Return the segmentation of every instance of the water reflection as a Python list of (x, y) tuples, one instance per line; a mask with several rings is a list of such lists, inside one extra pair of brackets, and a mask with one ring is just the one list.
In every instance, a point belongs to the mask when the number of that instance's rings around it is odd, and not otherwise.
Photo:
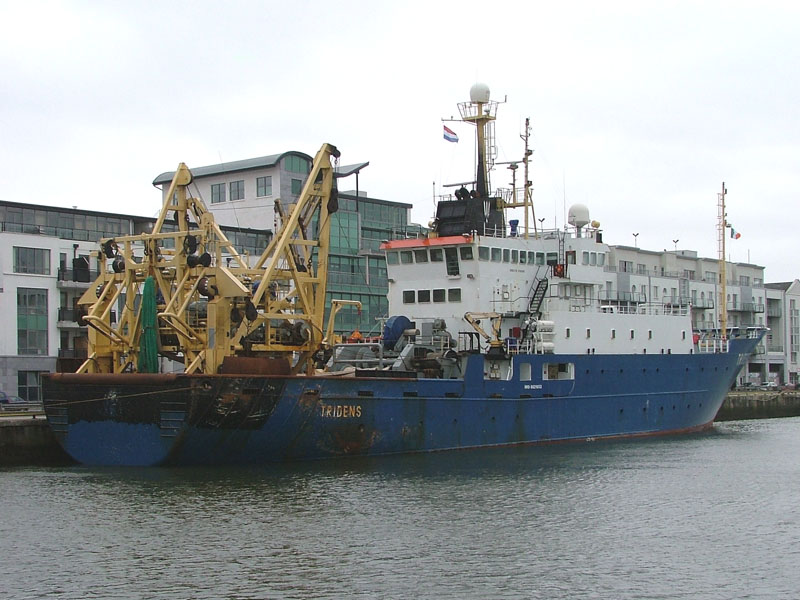
[[(39, 597), (58, 593), (62, 597), (236, 598), (381, 597), (462, 598), (536, 597), (556, 598), (737, 597), (747, 593), (775, 598), (799, 582), (789, 567), (800, 549), (800, 529), (794, 500), (800, 491), (797, 455), (800, 420), (724, 424), (713, 432), (684, 437), (528, 448), (513, 448), (238, 468), (125, 469), (115, 468), (17, 469), (0, 472), (0, 501), (6, 509), (1, 532), (16, 560), (0, 562), (0, 586), (14, 597)], [(755, 563), (765, 552), (772, 556), (754, 593)]]

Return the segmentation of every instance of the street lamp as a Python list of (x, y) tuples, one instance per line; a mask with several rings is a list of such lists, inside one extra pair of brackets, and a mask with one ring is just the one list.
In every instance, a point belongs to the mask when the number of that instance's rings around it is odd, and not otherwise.
[(639, 249), (638, 248), (638, 237), (639, 233), (634, 233), (632, 234), (634, 238), (635, 248)]
[(677, 243), (681, 240), (677, 239), (673, 239), (675, 240), (672, 240), (674, 245), (674, 250), (677, 251)]

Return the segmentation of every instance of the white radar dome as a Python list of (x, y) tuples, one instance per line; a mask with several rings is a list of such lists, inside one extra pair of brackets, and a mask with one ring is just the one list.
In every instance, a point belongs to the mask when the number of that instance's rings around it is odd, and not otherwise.
[(470, 98), (471, 102), (476, 103), (485, 103), (489, 102), (490, 98), (490, 91), (489, 86), (483, 83), (475, 83), (470, 90)]
[(574, 204), (569, 208), (568, 215), (568, 223), (576, 227), (580, 228), (590, 223), (589, 210), (584, 204)]

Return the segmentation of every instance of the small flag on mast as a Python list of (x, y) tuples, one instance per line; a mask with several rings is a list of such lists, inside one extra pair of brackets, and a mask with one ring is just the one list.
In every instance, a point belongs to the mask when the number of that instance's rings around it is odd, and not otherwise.
[(738, 239), (741, 237), (741, 233), (737, 232), (733, 227), (734, 226), (729, 226), (731, 231), (730, 236), (733, 239)]
[(453, 142), (458, 142), (459, 140), (457, 134), (450, 129), (446, 126), (443, 126), (444, 130), (443, 136), (446, 141)]

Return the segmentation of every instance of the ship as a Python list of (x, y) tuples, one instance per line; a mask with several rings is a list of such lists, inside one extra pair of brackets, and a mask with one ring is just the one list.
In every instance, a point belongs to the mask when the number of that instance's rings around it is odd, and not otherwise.
[(335, 315), (352, 300), (325, 301), (331, 216), (338, 210), (336, 176), (339, 150), (327, 142), (319, 149), (297, 202), (288, 208), (276, 202), (280, 226), (259, 258), (239, 254), (221, 231), (202, 199), (190, 196), (191, 170), (181, 162), (175, 173), (151, 232), (99, 240), (98, 256), (105, 268), (79, 301), (88, 329), (89, 356), (76, 373), (52, 373), (43, 377), (43, 397), (48, 423), (64, 449), (81, 464), (142, 466), (264, 464), (283, 461), (397, 454), (678, 434), (709, 429), (738, 372), (764, 334), (764, 329), (721, 327), (712, 331), (693, 330), (689, 304), (680, 300), (612, 297), (603, 293), (609, 247), (584, 205), (573, 205), (563, 229), (543, 230), (535, 224), (528, 170), (527, 120), (523, 157), (508, 168), (524, 167), (523, 187), (492, 191), (494, 123), (498, 107), (484, 84), (476, 84), (459, 107), (460, 120), (476, 127), (476, 175), (440, 201), (425, 236), (384, 241), (389, 287), (389, 311), (379, 336), (340, 340), (335, 333)]

